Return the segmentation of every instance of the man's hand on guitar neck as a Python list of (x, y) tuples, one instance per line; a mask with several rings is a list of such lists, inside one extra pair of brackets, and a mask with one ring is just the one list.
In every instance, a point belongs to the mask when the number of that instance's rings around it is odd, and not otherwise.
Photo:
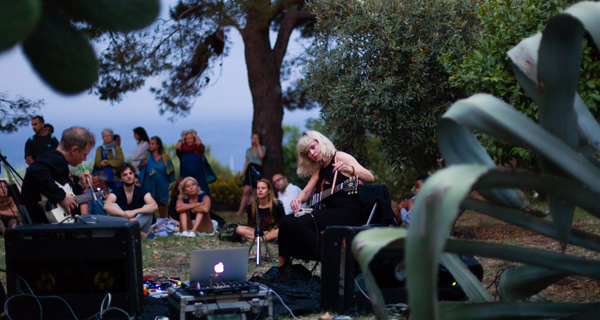
[(61, 206), (70, 214), (71, 214), (71, 210), (77, 207), (77, 202), (74, 196), (67, 193), (64, 199), (60, 201)]

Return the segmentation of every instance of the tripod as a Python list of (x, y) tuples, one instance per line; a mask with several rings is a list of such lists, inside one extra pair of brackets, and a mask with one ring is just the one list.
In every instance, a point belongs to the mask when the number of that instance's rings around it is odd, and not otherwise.
[(258, 198), (253, 189), (253, 185), (257, 183), (256, 181), (262, 178), (259, 172), (252, 166), (248, 172), (252, 194), (254, 198), (254, 203), (256, 215), (256, 226), (253, 240), (249, 248), (250, 252), (256, 243), (256, 266), (260, 266), (261, 252), (260, 254), (261, 246), (261, 240), (263, 241), (265, 246), (265, 250), (267, 254), (268, 260), (272, 260), (268, 247), (268, 242), (265, 236), (263, 231), (260, 226), (259, 212), (258, 203)]

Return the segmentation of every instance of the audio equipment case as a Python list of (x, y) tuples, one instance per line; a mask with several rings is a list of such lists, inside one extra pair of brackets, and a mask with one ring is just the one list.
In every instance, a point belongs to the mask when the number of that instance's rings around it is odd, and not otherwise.
[[(8, 311), (12, 319), (39, 319), (42, 312), (44, 319), (73, 319), (69, 306), (79, 319), (89, 318), (100, 311), (103, 299), (110, 293), (111, 297), (110, 307), (117, 307), (128, 313), (131, 319), (143, 312), (143, 283), (140, 235), (139, 223), (124, 220), (107, 222), (23, 225), (6, 230), (5, 246), (7, 275)], [(123, 313), (111, 310), (106, 313), (104, 317), (128, 319)], [(52, 296), (63, 298), (65, 302), (57, 298), (46, 298)], [(31, 292), (40, 298), (36, 301)]]
[[(323, 254), (321, 274), (322, 278), (321, 287), (321, 309), (345, 314), (363, 311), (371, 312), (372, 308), (369, 300), (361, 290), (366, 291), (360, 268), (352, 253), (352, 241), (357, 233), (376, 227), (361, 227), (333, 226), (325, 229), (324, 233), (322, 250), (328, 254)], [(403, 250), (382, 249), (375, 257), (369, 266), (376, 280), (386, 304), (407, 303), (407, 291), (405, 287), (404, 256)], [(438, 299), (457, 301), (464, 299), (466, 295), (446, 268), (441, 265), (438, 275)], [(461, 260), (465, 263), (471, 272), (481, 281), (483, 277), (483, 268), (473, 256), (460, 256)]]
[(173, 320), (195, 320), (199, 319), (214, 320), (245, 320), (273, 318), (273, 307), (272, 290), (261, 284), (259, 291), (254, 293), (245, 293), (210, 296), (193, 296), (184, 287), (178, 288), (172, 287), (168, 289), (169, 296), (167, 299), (170, 317)]

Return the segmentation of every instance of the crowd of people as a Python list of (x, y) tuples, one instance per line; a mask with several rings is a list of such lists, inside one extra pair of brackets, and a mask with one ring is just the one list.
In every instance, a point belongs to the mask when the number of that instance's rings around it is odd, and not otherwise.
[[(126, 162), (120, 145), (121, 138), (108, 128), (101, 131), (102, 143), (95, 150), (95, 159), (92, 173), (84, 172), (78, 177), (71, 177), (68, 166), (78, 166), (88, 155), (96, 144), (95, 136), (87, 129), (80, 127), (70, 127), (63, 132), (60, 142), (54, 137), (52, 126), (46, 131), (43, 117), (38, 116), (31, 121), (35, 135), (26, 141), (25, 154), (29, 167), (26, 172), (22, 187), (22, 198), (33, 223), (49, 223), (44, 210), (37, 205), (42, 195), (61, 206), (69, 213), (76, 213), (109, 219), (119, 219), (139, 222), (142, 237), (148, 235), (156, 210), (162, 218), (168, 217), (179, 226), (178, 236), (195, 237), (200, 233), (213, 234), (217, 225), (212, 219), (218, 219), (211, 210), (212, 205), (210, 189), (211, 173), (206, 170), (205, 146), (194, 130), (183, 131), (175, 149), (180, 161), (180, 178), (176, 180), (172, 160), (166, 152), (161, 138), (157, 136), (149, 137), (143, 127), (133, 128), (133, 136), (137, 142), (131, 162)], [(272, 178), (255, 180), (254, 197), (251, 190), (250, 170), (262, 171), (263, 162), (267, 149), (261, 144), (258, 133), (251, 136), (252, 145), (247, 151), (243, 170), (238, 179), (244, 178), (244, 188), (238, 215), (246, 211), (247, 223), (236, 227), (235, 232), (240, 238), (253, 239), (257, 227), (267, 241), (278, 239), (279, 251), (279, 266), (284, 270), (293, 257), (308, 260), (319, 259), (320, 252), (316, 249), (318, 237), (314, 236), (330, 225), (357, 226), (362, 224), (358, 195), (338, 192), (323, 200), (311, 214), (294, 215), (305, 207), (315, 189), (326, 190), (356, 176), (363, 182), (372, 183), (375, 177), (351, 155), (336, 149), (333, 143), (319, 132), (308, 130), (300, 137), (296, 149), (298, 161), (297, 174), (303, 177), (309, 177), (309, 181), (303, 189), (290, 183), (283, 174), (275, 174)], [(0, 233), (16, 224), (15, 205), (6, 192), (6, 183), (0, 185)], [(397, 220), (409, 222), (413, 198), (400, 203), (396, 211)], [(74, 195), (100, 191), (106, 196), (78, 204)], [(59, 185), (73, 184), (73, 194), (66, 193)], [(420, 177), (416, 184), (419, 188), (425, 177)]]

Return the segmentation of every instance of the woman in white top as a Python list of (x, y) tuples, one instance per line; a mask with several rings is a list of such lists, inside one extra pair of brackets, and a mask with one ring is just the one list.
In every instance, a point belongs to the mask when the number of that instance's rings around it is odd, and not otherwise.
[(133, 129), (135, 140), (139, 142), (133, 152), (132, 159), (132, 163), (135, 168), (137, 174), (140, 172), (138, 167), (140, 163), (142, 158), (148, 150), (149, 146), (149, 138), (144, 128), (140, 127), (136, 127), (138, 128)]

